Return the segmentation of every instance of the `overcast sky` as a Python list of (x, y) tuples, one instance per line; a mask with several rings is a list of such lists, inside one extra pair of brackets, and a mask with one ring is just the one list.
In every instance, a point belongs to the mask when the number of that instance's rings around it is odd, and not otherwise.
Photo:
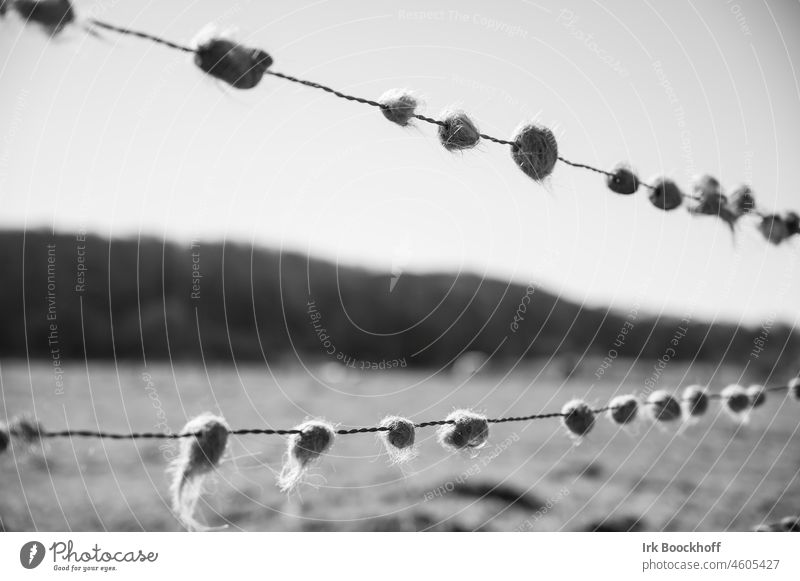
[[(110, 236), (149, 234), (170, 239), (227, 239), (275, 246), (378, 269), (470, 271), (524, 282), (537, 281), (577, 301), (628, 309), (637, 302), (652, 310), (758, 323), (778, 317), (794, 325), (800, 313), (800, 240), (779, 248), (768, 246), (747, 220), (733, 243), (727, 227), (713, 218), (693, 218), (681, 210), (666, 214), (651, 207), (644, 191), (629, 197), (611, 194), (599, 176), (559, 164), (545, 188), (529, 180), (512, 162), (507, 148), (487, 142), (464, 154), (450, 154), (439, 145), (434, 128), (424, 123), (404, 130), (387, 122), (377, 110), (270, 77), (251, 91), (236, 91), (201, 74), (188, 55), (133, 38), (104, 33), (101, 41), (74, 27), (54, 40), (9, 15), (0, 26), (0, 226), (91, 230)], [(276, 69), (373, 99), (392, 86), (415, 89), (425, 100), (425, 112), (434, 115), (454, 104), (467, 110), (486, 133), (509, 138), (518, 124), (534, 118), (554, 128), (564, 157), (605, 167), (626, 159), (647, 178), (666, 172), (687, 189), (693, 174), (712, 173), (729, 190), (743, 182), (751, 183), (764, 210), (800, 209), (800, 87), (794, 65), (800, 55), (800, 4), (717, 1), (491, 2), (224, 2), (206, 0), (193, 2), (75, 2), (79, 16), (93, 10), (105, 20), (188, 43), (209, 21), (272, 54)]]

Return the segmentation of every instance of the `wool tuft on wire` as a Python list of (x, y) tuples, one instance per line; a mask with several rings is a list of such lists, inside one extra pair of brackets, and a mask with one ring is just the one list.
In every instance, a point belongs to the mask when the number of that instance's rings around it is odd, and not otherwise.
[(247, 47), (223, 37), (213, 37), (199, 42), (196, 49), (195, 60), (196, 65), (207, 74), (223, 81), (237, 89), (250, 89), (257, 86), (267, 70), (273, 63), (272, 57), (263, 50)]
[(511, 148), (512, 158), (521, 170), (535, 181), (541, 181), (548, 177), (552, 172), (558, 159), (558, 148), (557, 141), (553, 133), (548, 128), (535, 124), (526, 124), (519, 128), (515, 134)]
[(633, 194), (638, 190), (640, 182), (638, 177), (628, 165), (623, 163), (618, 165), (614, 168), (613, 172), (607, 175), (606, 183), (608, 188), (613, 192), (624, 195), (629, 195)]
[(0, 454), (6, 451), (10, 443), (10, 435), (7, 426), (0, 422)]
[(632, 395), (621, 395), (613, 398), (609, 403), (608, 415), (612, 422), (621, 426), (627, 425), (635, 421), (637, 417), (639, 404), (638, 399)]
[(388, 429), (380, 433), (380, 437), (384, 443), (385, 448), (392, 464), (401, 464), (410, 461), (416, 455), (415, 442), (415, 424), (410, 420), (396, 416), (388, 416), (380, 422), (380, 427)]
[(562, 422), (571, 435), (579, 439), (583, 437), (590, 432), (594, 425), (595, 420), (595, 416), (594, 412), (588, 404), (582, 400), (578, 399), (574, 399), (566, 403), (561, 410), (562, 416)]
[(382, 107), (382, 112), (386, 119), (405, 128), (414, 117), (419, 103), (410, 91), (402, 89), (389, 89), (378, 99)]
[(27, 22), (31, 22), (41, 26), (50, 36), (56, 36), (67, 26), (74, 22), (76, 18), (75, 12), (69, 0), (12, 0), (6, 4), (16, 11), (19, 16)]
[(728, 225), (732, 233), (735, 232), (735, 227), (739, 214), (734, 210), (729, 207), (729, 203), (727, 198), (722, 192), (721, 185), (717, 179), (709, 175), (704, 175), (695, 180), (693, 187), (697, 202), (694, 206), (689, 208), (690, 213), (697, 215), (707, 215), (716, 216)]
[(446, 449), (453, 451), (476, 450), (484, 446), (488, 440), (489, 428), (486, 416), (466, 409), (451, 412), (445, 419), (446, 423), (439, 428), (437, 438), (440, 444)]
[(33, 446), (41, 441), (41, 436), (44, 432), (42, 425), (32, 416), (28, 414), (22, 414), (13, 418), (9, 421), (8, 430), (11, 437), (19, 441), (23, 446)]
[(761, 407), (766, 403), (767, 393), (763, 385), (758, 384), (754, 384), (747, 387), (746, 393), (749, 399), (749, 404), (753, 409)]
[(662, 210), (669, 211), (678, 208), (683, 202), (684, 195), (675, 182), (667, 178), (658, 178), (653, 184), (649, 199), (655, 207)]
[(796, 401), (800, 401), (800, 377), (794, 377), (788, 384), (788, 392), (791, 397)]
[(285, 462), (278, 477), (278, 486), (282, 492), (291, 492), (300, 484), (311, 465), (332, 446), (335, 436), (335, 430), (330, 423), (320, 420), (309, 420), (296, 427), (299, 433), (291, 435), (288, 439), (287, 449)]
[(172, 463), (170, 468), (173, 478), (171, 486), (173, 509), (181, 523), (190, 531), (212, 530), (198, 522), (194, 517), (195, 508), (201, 494), (205, 476), (218, 466), (226, 448), (230, 429), (223, 418), (208, 413), (204, 413), (188, 421), (181, 433), (195, 435), (182, 439), (178, 456)]
[(439, 127), (439, 138), (443, 146), (450, 151), (459, 151), (473, 148), (480, 142), (480, 132), (474, 123), (464, 111), (445, 111), (442, 116), (441, 124)]
[(726, 412), (739, 421), (746, 422), (747, 418), (747, 413), (751, 408), (751, 401), (744, 387), (735, 383), (724, 388), (720, 394), (722, 398)]
[(654, 420), (661, 422), (670, 422), (681, 419), (682, 413), (681, 407), (679, 403), (670, 393), (665, 390), (656, 390), (648, 396), (647, 402), (651, 416)]

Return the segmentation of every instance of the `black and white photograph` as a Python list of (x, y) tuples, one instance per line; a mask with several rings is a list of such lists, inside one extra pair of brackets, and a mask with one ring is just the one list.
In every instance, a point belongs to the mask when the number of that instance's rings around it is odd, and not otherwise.
[[(565, 576), (557, 560), (605, 576), (621, 558), (618, 579), (691, 575), (729, 579), (793, 579), (800, 570), (784, 534), (800, 531), (800, 74), (800, 2), (793, 0), (535, 0), (268, 1), (0, 0), (0, 577), (11, 580), (61, 574), (122, 579), (179, 573), (178, 554), (207, 554), (208, 564), (189, 563), (200, 580), (245, 545), (241, 559), (257, 559), (260, 544), (285, 557), (266, 572), (303, 577), (337, 550), (358, 545), (384, 565), (424, 545), (456, 574), (538, 574), (515, 568), (530, 550), (547, 576)], [(327, 573), (348, 575), (349, 559), (330, 557)], [(426, 573), (398, 564), (397, 578)]]

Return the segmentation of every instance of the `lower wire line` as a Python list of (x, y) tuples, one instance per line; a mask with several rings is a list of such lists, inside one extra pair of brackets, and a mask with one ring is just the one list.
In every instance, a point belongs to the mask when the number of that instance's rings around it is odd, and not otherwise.
[[(170, 432), (148, 432), (116, 433), (104, 431), (79, 429), (79, 430), (39, 431), (40, 438), (71, 438), (75, 437), (120, 440), (157, 439), (178, 439), (199, 436), (199, 432), (174, 433)], [(551, 412), (520, 416), (494, 418), (486, 419), (487, 423), (496, 424), (514, 422), (523, 422), (557, 418), (564, 418), (570, 414), (562, 412)], [(300, 429), (242, 428), (229, 430), (229, 434), (238, 436), (249, 435), (295, 435), (303, 433)], [(384, 426), (370, 426), (368, 427), (346, 428), (336, 430), (336, 435), (350, 435), (370, 433), (388, 432), (391, 428)], [(414, 428), (424, 428), (456, 424), (454, 420), (433, 420), (414, 424)], [(590, 410), (594, 414), (600, 414), (622, 406), (608, 406)], [(773, 392), (786, 391), (789, 386), (775, 386), (763, 389), (764, 392)], [(724, 400), (726, 396), (720, 393), (707, 394), (708, 400)], [(643, 406), (656, 405), (656, 402), (646, 401), (638, 403)], [(690, 400), (680, 399), (685, 402)]]

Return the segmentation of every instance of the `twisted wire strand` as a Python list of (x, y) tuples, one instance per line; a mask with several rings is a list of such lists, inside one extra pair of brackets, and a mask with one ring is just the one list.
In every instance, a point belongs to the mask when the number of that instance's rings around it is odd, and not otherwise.
[[(184, 432), (180, 433), (166, 432), (149, 432), (115, 433), (106, 431), (77, 429), (77, 430), (43, 431), (38, 435), (42, 438), (71, 438), (76, 437), (118, 440), (159, 439), (178, 439), (198, 436), (200, 432)], [(486, 419), (488, 423), (496, 424), (514, 422), (526, 422), (557, 418), (563, 418), (569, 415), (562, 412), (550, 412), (548, 413), (539, 413), (523, 416), (516, 416)], [(248, 435), (278, 435), (283, 436), (301, 434), (301, 429), (242, 428), (227, 431), (231, 435), (241, 436)], [(349, 435), (384, 432), (390, 431), (390, 427), (382, 426), (363, 427), (339, 429), (335, 430), (337, 435)], [(415, 429), (456, 424), (454, 420), (433, 420), (414, 424)], [(763, 392), (776, 392), (789, 390), (787, 385), (764, 388)], [(594, 414), (600, 414), (622, 406), (608, 406), (590, 410)], [(708, 400), (722, 400), (727, 398), (720, 393), (707, 394)], [(643, 406), (655, 405), (654, 402), (644, 401), (638, 404)], [(679, 401), (689, 401), (681, 397)], [(12, 428), (11, 433), (15, 433)]]

